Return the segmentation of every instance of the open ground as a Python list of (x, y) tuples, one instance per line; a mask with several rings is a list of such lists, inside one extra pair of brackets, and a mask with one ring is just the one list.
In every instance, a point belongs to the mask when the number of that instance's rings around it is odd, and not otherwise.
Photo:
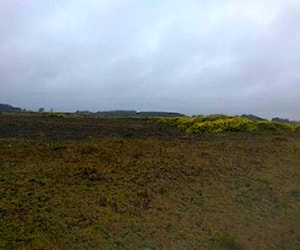
[(300, 131), (275, 131), (235, 133), (224, 133), (213, 135), (187, 135), (184, 131), (152, 119), (128, 118), (64, 117), (51, 117), (40, 115), (25, 115), (4, 114), (0, 116), (0, 249), (300, 249), (300, 182)]

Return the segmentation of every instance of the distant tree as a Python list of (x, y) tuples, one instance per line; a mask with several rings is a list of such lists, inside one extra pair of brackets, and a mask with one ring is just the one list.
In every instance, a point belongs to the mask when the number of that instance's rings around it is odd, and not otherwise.
[(46, 111), (45, 110), (42, 106), (41, 109), (40, 107), (38, 111), (42, 113)]

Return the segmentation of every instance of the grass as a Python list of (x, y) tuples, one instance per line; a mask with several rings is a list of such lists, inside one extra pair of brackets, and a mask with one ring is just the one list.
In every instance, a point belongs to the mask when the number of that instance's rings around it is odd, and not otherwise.
[[(299, 248), (299, 216), (300, 134), (288, 130), (256, 133), (220, 134), (197, 136), (187, 136), (174, 127), (152, 121), (118, 119), (114, 121), (103, 119), (58, 119), (31, 117), (1, 116), (2, 130), (0, 140), (0, 249), (295, 249)], [(14, 137), (10, 127), (20, 128), (15, 124), (22, 124), (22, 133), (16, 129)], [(124, 136), (124, 131), (133, 131), (131, 136)], [(90, 133), (93, 128), (98, 128), (99, 132)], [(34, 123), (35, 131), (31, 129)], [(72, 133), (79, 130), (79, 134)]]
[(48, 113), (44, 113), (41, 115), (46, 116), (47, 116), (51, 118), (63, 118), (66, 116), (62, 113), (57, 113), (52, 112)]

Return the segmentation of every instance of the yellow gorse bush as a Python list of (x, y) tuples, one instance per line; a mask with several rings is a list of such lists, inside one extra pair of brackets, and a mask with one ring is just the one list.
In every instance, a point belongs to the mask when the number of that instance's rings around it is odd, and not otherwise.
[(166, 123), (179, 128), (190, 134), (210, 134), (226, 132), (244, 132), (263, 131), (272, 130), (270, 131), (289, 130), (294, 130), (297, 128), (291, 125), (280, 123), (268, 121), (257, 121), (251, 120), (247, 118), (226, 116), (222, 115), (212, 115), (210, 116), (187, 117), (169, 118), (159, 118), (160, 122)]

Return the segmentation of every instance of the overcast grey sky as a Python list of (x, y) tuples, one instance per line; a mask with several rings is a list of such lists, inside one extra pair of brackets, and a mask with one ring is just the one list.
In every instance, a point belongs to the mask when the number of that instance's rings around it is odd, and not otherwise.
[(0, 103), (7, 103), (24, 108), (36, 110), (40, 107), (64, 111), (87, 110), (92, 111), (122, 109), (176, 111), (188, 114), (202, 114), (219, 113), (234, 114), (251, 113), (269, 118), (277, 116), (300, 120), (300, 0), (114, 0), (0, 0)]

